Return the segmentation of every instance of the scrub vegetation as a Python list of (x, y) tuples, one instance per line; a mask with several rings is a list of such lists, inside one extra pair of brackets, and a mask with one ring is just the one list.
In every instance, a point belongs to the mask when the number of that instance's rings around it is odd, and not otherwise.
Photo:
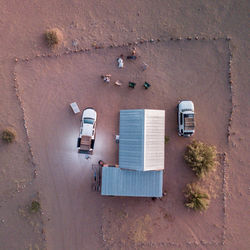
[(203, 191), (199, 186), (193, 183), (189, 184), (187, 184), (185, 194), (186, 201), (185, 202), (185, 206), (194, 210), (198, 210), (202, 211), (207, 209), (209, 205), (210, 201), (210, 197), (207, 192)]
[(3, 130), (2, 135), (2, 140), (8, 143), (10, 143), (14, 141), (16, 137), (16, 131), (12, 128), (7, 128)]
[(168, 143), (170, 139), (169, 136), (165, 136), (165, 144), (169, 144)]
[(47, 43), (49, 47), (54, 47), (58, 45), (61, 41), (62, 39), (62, 35), (61, 31), (55, 28), (56, 29), (51, 29), (46, 31), (45, 34), (45, 38)]
[(191, 144), (187, 146), (187, 149), (184, 156), (185, 161), (189, 167), (193, 170), (197, 177), (201, 178), (205, 176), (211, 171), (215, 170), (216, 162), (216, 158), (217, 152), (215, 147), (213, 146), (208, 145), (202, 142), (194, 140)]
[(41, 207), (39, 202), (35, 200), (34, 199), (31, 203), (30, 210), (31, 212), (36, 213), (39, 211)]

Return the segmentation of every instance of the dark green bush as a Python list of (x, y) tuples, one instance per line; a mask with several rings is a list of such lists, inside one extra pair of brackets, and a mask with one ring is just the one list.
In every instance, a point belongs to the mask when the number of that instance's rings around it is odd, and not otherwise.
[(34, 200), (33, 200), (31, 204), (30, 210), (32, 210), (30, 211), (35, 213), (39, 211), (41, 206), (40, 207), (40, 203), (38, 201)]

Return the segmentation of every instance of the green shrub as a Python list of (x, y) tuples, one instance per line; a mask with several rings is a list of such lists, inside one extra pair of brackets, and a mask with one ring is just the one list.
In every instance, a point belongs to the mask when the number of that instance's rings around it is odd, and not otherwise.
[(59, 29), (54, 28), (56, 29), (47, 30), (45, 33), (45, 38), (49, 47), (54, 47), (59, 44), (62, 39), (62, 34)]
[(187, 184), (185, 194), (186, 201), (185, 202), (185, 206), (192, 209), (197, 210), (201, 210), (199, 211), (206, 210), (208, 207), (210, 202), (210, 198), (208, 194), (204, 191), (202, 190), (196, 185), (192, 183), (193, 184)]
[(167, 144), (168, 143), (170, 139), (169, 136), (165, 136), (165, 144)]
[(8, 143), (10, 143), (14, 141), (16, 137), (16, 131), (14, 129), (10, 128), (6, 128), (2, 133), (2, 140)]
[(31, 204), (30, 210), (32, 210), (30, 211), (35, 213), (39, 211), (40, 209), (40, 203), (38, 202), (39, 201), (33, 200)]
[(197, 141), (193, 141), (190, 145), (187, 146), (187, 149), (184, 156), (185, 162), (188, 164), (198, 177), (204, 177), (206, 174), (215, 169), (216, 163), (216, 157), (217, 151), (216, 153), (216, 148), (213, 146), (208, 145), (202, 142)]

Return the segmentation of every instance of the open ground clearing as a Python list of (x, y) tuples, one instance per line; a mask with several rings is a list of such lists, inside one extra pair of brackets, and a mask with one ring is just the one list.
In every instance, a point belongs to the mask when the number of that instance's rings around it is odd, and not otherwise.
[[(115, 249), (125, 245), (124, 249), (134, 248), (134, 243), (145, 248), (172, 249), (188, 248), (193, 249), (209, 249), (242, 250), (249, 249), (250, 242), (249, 213), (249, 150), (250, 146), (249, 111), (250, 104), (249, 63), (249, 18), (250, 2), (246, 0), (222, 0), (218, 1), (198, 0), (187, 1), (183, 0), (134, 0), (118, 1), (114, 0), (30, 1), (2, 0), (0, 4), (0, 94), (0, 132), (7, 127), (13, 127), (17, 132), (17, 141), (7, 146), (0, 140), (0, 249), (61, 250), (63, 244), (67, 250), (68, 245), (77, 246), (81, 249), (103, 249), (103, 236), (107, 249)], [(68, 107), (69, 93), (84, 106), (85, 89), (75, 96), (75, 89), (69, 91), (68, 85), (79, 81), (83, 84), (83, 79), (72, 79), (71, 72), (66, 91), (68, 100), (62, 97), (64, 102), (56, 102), (56, 109), (50, 102), (55, 93), (50, 94), (50, 100), (42, 100), (45, 116), (36, 118), (43, 124), (54, 126), (55, 120), (63, 120), (63, 124), (52, 132), (50, 127), (47, 134), (46, 127), (36, 133), (34, 110), (40, 102), (20, 89), (23, 102), (21, 106), (16, 94), (14, 69), (16, 65), (15, 58), (19, 59), (17, 69), (22, 72), (26, 66), (31, 67), (33, 57), (44, 56), (41, 69), (49, 63), (52, 55), (68, 53), (72, 49), (89, 48), (94, 44), (107, 46), (152, 39), (170, 42), (164, 51), (170, 48), (171, 40), (191, 38), (194, 52), (200, 47), (195, 39), (204, 39), (208, 42), (217, 42), (220, 37), (224, 41), (222, 46), (225, 50), (228, 45), (232, 56), (228, 78), (232, 85), (232, 112), (230, 122), (228, 127), (229, 131), (228, 144), (225, 149), (224, 132), (211, 133), (203, 128), (204, 114), (200, 112), (208, 109), (201, 104), (194, 106), (199, 109), (197, 139), (204, 138), (209, 142), (216, 144), (220, 152), (226, 151), (226, 155), (220, 157), (224, 167), (224, 179), (218, 172), (219, 180), (214, 180), (216, 194), (221, 195), (223, 178), (223, 190), (224, 208), (221, 196), (213, 199), (210, 209), (203, 215), (188, 213), (183, 207), (182, 201), (176, 199), (177, 204), (172, 204), (175, 192), (180, 196), (183, 185), (193, 177), (185, 165), (177, 151), (184, 150), (183, 139), (176, 137), (175, 112), (176, 98), (187, 98), (173, 93), (175, 87), (177, 92), (176, 80), (184, 81), (183, 76), (169, 73), (165, 67), (161, 67), (166, 78), (156, 82), (164, 83), (166, 96), (162, 104), (169, 119), (166, 125), (166, 132), (170, 137), (170, 141), (166, 148), (166, 160), (165, 187), (168, 191), (167, 200), (154, 202), (150, 200), (107, 198), (108, 202), (97, 193), (85, 194), (82, 190), (88, 190), (90, 172), (84, 158), (84, 166), (75, 171), (81, 159), (74, 158), (75, 137), (78, 133), (80, 116), (74, 117)], [(117, 125), (109, 121), (108, 131), (104, 133), (104, 139), (109, 143), (104, 156), (107, 161), (115, 160), (117, 147), (110, 133), (118, 130), (118, 111), (121, 106), (127, 107), (123, 99), (133, 92), (131, 104), (132, 107), (145, 101), (137, 101), (138, 87), (131, 93), (125, 87), (114, 95), (111, 87), (103, 85), (98, 76), (93, 82), (96, 86), (105, 88), (105, 95), (114, 96), (121, 93), (121, 105), (116, 103), (112, 106), (110, 118), (116, 119)], [(48, 153), (48, 159), (35, 155), (38, 165), (34, 164), (25, 127), (22, 107), (28, 107), (25, 115), (31, 139), (35, 144), (42, 135), (41, 144), (50, 146), (39, 154)], [(44, 32), (52, 28), (59, 28), (63, 33), (63, 42), (58, 50), (52, 51), (45, 45)], [(90, 72), (99, 74), (108, 69), (114, 76), (116, 71), (114, 58), (124, 51), (120, 48), (112, 54), (110, 49), (105, 58), (99, 57), (92, 51), (93, 60), (107, 60), (113, 65), (109, 68), (106, 64)], [(27, 207), (40, 190), (44, 214), (27, 214)], [(65, 129), (71, 133), (63, 151), (60, 144), (57, 154), (51, 143)], [(168, 215), (163, 208), (159, 217), (164, 216), (163, 225), (154, 225), (155, 233), (147, 229), (157, 215), (151, 216), (154, 208), (159, 215), (160, 206), (168, 209)], [(220, 57), (207, 53), (206, 62), (211, 62), (210, 66), (214, 71), (220, 63), (224, 66), (224, 52)], [(104, 123), (98, 120), (98, 145), (103, 149), (101, 132), (106, 128), (107, 116), (105, 109), (105, 116), (98, 112)], [(86, 217), (79, 217), (79, 223), (73, 215), (69, 218), (60, 216), (80, 211), (85, 216), (84, 210), (92, 208), (98, 204), (102, 205)], [(197, 245), (188, 228), (191, 218), (199, 222), (193, 233), (197, 233), (197, 241), (206, 240)], [(67, 188), (71, 192), (73, 187), (79, 189), (71, 199), (73, 206), (61, 208), (70, 199), (64, 200)], [(178, 234), (179, 222), (182, 217), (186, 223), (181, 224), (186, 231), (183, 237), (180, 230), (177, 242), (185, 242), (178, 244), (173, 242), (177, 239), (171, 238)], [(62, 164), (56, 159), (70, 149), (71, 159)], [(63, 174), (57, 171), (59, 165), (65, 167), (71, 166), (69, 177), (67, 170), (63, 180), (58, 176)], [(147, 205), (151, 207), (147, 216), (145, 208), (139, 217), (133, 220), (135, 214)], [(52, 189), (44, 184), (59, 180), (66, 185), (62, 187), (57, 183)], [(79, 172), (80, 176), (76, 183), (68, 182), (71, 175)], [(151, 96), (159, 88), (155, 86), (141, 97)], [(204, 226), (210, 214), (212, 218), (207, 231), (203, 232)], [(212, 87), (202, 97), (210, 96), (209, 101), (213, 103)], [(175, 59), (164, 54), (162, 61), (166, 67), (168, 60)], [(56, 178), (47, 172), (53, 164), (54, 175), (59, 174)], [(46, 113), (52, 108), (55, 112), (55, 119)], [(30, 107), (27, 98), (33, 98), (36, 104)], [(60, 223), (66, 226), (73, 217), (72, 224), (67, 228), (60, 228)], [(211, 226), (218, 214), (216, 230)], [(152, 72), (147, 75), (149, 81), (156, 77)], [(163, 226), (168, 227), (162, 243)], [(28, 85), (31, 76), (40, 75), (36, 73), (29, 76), (25, 75)], [(61, 81), (64, 76), (61, 71), (56, 78)], [(201, 71), (199, 77), (193, 76), (196, 82), (205, 73)], [(45, 224), (47, 243), (44, 239), (43, 224)], [(37, 84), (31, 84), (30, 94), (36, 88)], [(36, 179), (35, 168), (39, 166), (39, 175)], [(188, 46), (175, 41), (172, 45)], [(220, 213), (222, 205), (225, 212), (224, 218)], [(224, 86), (223, 67), (220, 76)], [(215, 92), (216, 101), (219, 94), (226, 98), (222, 93)], [(67, 235), (62, 243), (58, 244), (63, 235)], [(46, 80), (45, 89), (52, 86)], [(117, 234), (113, 232), (118, 228), (122, 231)], [(90, 194), (91, 198), (86, 204), (85, 200)], [(49, 208), (53, 217), (49, 220)], [(209, 44), (208, 52), (214, 51)], [(156, 66), (161, 63), (152, 59)], [(227, 114), (218, 113), (226, 119)], [(193, 243), (184, 243), (191, 238)], [(167, 96), (170, 88), (172, 97)], [(35, 58), (37, 65), (41, 58)], [(20, 61), (28, 59), (25, 65)], [(154, 107), (160, 107), (158, 100)], [(211, 114), (213, 119), (217, 109)], [(56, 188), (57, 197), (53, 200)], [(57, 61), (61, 68), (63, 62)], [(95, 66), (100, 62), (86, 66)], [(25, 82), (20, 82), (20, 86), (24, 86)], [(116, 223), (109, 223), (120, 218)], [(124, 200), (126, 206), (120, 204)], [(178, 214), (182, 208), (184, 213)], [(78, 234), (72, 233), (73, 228)], [(56, 63), (51, 63), (53, 69)], [(210, 77), (206, 82), (212, 82)], [(224, 233), (221, 227), (224, 223)], [(93, 232), (99, 232), (94, 237)], [(160, 232), (158, 239), (155, 235)], [(52, 154), (56, 156), (52, 161)], [(96, 228), (102, 224), (103, 228)], [(128, 235), (129, 240), (124, 243)], [(180, 95), (184, 92), (178, 90)], [(214, 73), (208, 68), (209, 73)], [(182, 69), (177, 72), (182, 74)], [(60, 138), (60, 143), (65, 139)]]
[[(125, 69), (118, 69), (116, 59), (119, 55), (128, 53), (128, 48), (108, 48), (52, 57), (40, 57), (24, 62), (17, 63), (16, 68), (18, 92), (24, 112), (25, 121), (35, 162), (38, 167), (40, 192), (46, 220), (45, 228), (49, 249), (84, 249), (85, 245), (98, 249), (102, 246), (115, 249), (120, 248), (129, 249), (137, 245), (149, 248), (153, 246), (160, 247), (220, 247), (224, 241), (224, 226), (225, 220), (223, 196), (223, 161), (219, 166), (209, 187), (213, 197), (211, 205), (207, 212), (201, 215), (188, 211), (183, 205), (183, 190), (186, 184), (196, 179), (183, 161), (183, 154), (189, 139), (177, 137), (176, 106), (179, 99), (191, 99), (195, 103), (197, 128), (194, 138), (216, 145), (220, 154), (228, 149), (227, 129), (232, 106), (230, 89), (228, 81), (229, 59), (228, 42), (222, 39), (217, 41), (195, 40), (186, 40), (155, 43), (144, 43), (137, 47), (138, 57), (137, 61), (125, 62)], [(98, 194), (91, 191), (91, 164), (96, 164), (99, 158), (111, 163), (118, 163), (118, 147), (113, 137), (119, 133), (119, 109), (138, 109), (136, 108), (162, 109), (166, 110), (166, 135), (171, 138), (165, 149), (165, 162), (164, 189), (169, 194), (163, 200), (154, 202), (150, 199), (102, 197)], [(95, 151), (88, 161), (83, 155), (77, 154), (76, 145), (80, 123), (80, 115), (73, 115), (68, 104), (76, 100), (81, 109), (91, 106), (97, 110), (98, 115)], [(112, 83), (106, 84), (101, 80), (100, 74), (112, 73)], [(149, 90), (145, 90), (142, 86), (145, 80), (153, 84)], [(128, 88), (128, 81), (137, 82), (135, 89)], [(146, 71), (142, 71), (142, 62), (148, 63), (149, 67)], [(116, 79), (124, 83), (120, 88), (113, 83)]]

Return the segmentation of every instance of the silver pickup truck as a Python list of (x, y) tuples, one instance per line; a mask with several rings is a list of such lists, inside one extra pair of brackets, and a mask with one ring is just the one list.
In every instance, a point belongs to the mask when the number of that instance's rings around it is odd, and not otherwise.
[(195, 131), (195, 122), (194, 115), (195, 117), (194, 110), (194, 105), (192, 101), (181, 101), (177, 106), (178, 125), (178, 132), (179, 136), (189, 137), (193, 135)]

